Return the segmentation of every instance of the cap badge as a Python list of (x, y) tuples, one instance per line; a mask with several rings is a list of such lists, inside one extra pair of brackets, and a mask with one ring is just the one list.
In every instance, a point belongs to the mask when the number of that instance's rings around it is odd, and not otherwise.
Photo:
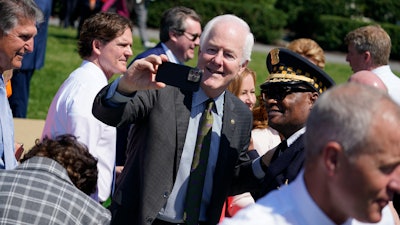
[(274, 65), (278, 64), (280, 62), (279, 57), (279, 50), (280, 49), (276, 48), (270, 51), (271, 59), (271, 64)]

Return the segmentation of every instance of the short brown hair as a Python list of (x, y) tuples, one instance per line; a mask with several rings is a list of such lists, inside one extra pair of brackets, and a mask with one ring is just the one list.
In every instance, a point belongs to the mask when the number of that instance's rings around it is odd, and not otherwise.
[(374, 66), (388, 65), (390, 56), (391, 46), (391, 39), (384, 29), (378, 25), (367, 25), (369, 26), (364, 26), (356, 29), (350, 32), (346, 35), (344, 40), (347, 45), (353, 44), (358, 53), (363, 53), (367, 51), (370, 52), (372, 60)]
[(78, 52), (82, 59), (84, 59), (91, 56), (93, 50), (92, 43), (95, 39), (99, 40), (103, 43), (107, 43), (120, 36), (129, 28), (132, 32), (133, 26), (130, 20), (126, 18), (115, 13), (106, 12), (102, 12), (96, 14), (85, 21), (80, 32), (78, 43)]

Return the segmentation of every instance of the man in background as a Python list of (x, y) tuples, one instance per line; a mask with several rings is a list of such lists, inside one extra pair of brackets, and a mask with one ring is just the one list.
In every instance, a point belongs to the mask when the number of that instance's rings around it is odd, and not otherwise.
[(182, 64), (194, 58), (195, 48), (199, 46), (201, 31), (202, 33), (200, 16), (192, 9), (182, 6), (178, 6), (169, 9), (164, 12), (161, 18), (159, 30), (160, 42), (153, 48), (147, 50), (137, 56), (134, 60), (145, 57), (151, 54), (159, 55), (162, 54), (166, 54), (170, 62)]
[(35, 2), (42, 12), (44, 16), (44, 21), (37, 26), (37, 34), (34, 39), (35, 47), (32, 52), (26, 55), (23, 59), (21, 68), (13, 70), (13, 75), (11, 79), (11, 84), (13, 92), (9, 99), (10, 106), (14, 117), (21, 118), (26, 118), (27, 114), (29, 94), (30, 90), (30, 82), (35, 70), (41, 69), (44, 65), (48, 31), (48, 26), (49, 18), (51, 14), (52, 5), (52, 1), (48, 0), (34, 0)]
[(18, 164), (14, 155), (14, 131), (13, 118), (9, 103), (7, 98), (3, 73), (8, 70), (21, 68), (22, 64), (22, 61), (25, 54), (32, 52), (34, 48), (34, 37), (37, 33), (37, 29), (36, 26), (42, 21), (43, 17), (42, 13), (33, 0), (0, 0), (0, 75), (0, 169), (12, 169)]
[(391, 44), (391, 39), (384, 29), (377, 25), (370, 25), (358, 28), (348, 33), (344, 40), (348, 47), (348, 51), (346, 59), (348, 62), (354, 73), (363, 70), (368, 70), (378, 75), (378, 76), (384, 83), (388, 89), (389, 94), (400, 106), (400, 78), (395, 75), (391, 70), (389, 64), (390, 53), (392, 45)]
[(270, 162), (265, 162), (264, 172), (265, 172), (266, 187), (259, 193), (253, 193), (253, 196), (257, 199), (267, 193), (291, 182), (298, 176), (303, 165), (305, 156), (304, 149), (303, 135), (306, 129), (305, 124), (311, 110), (321, 94), (335, 84), (332, 78), (316, 65), (307, 58), (292, 51), (284, 48), (276, 48), (271, 50), (267, 57), (266, 63), (269, 75), (266, 81), (260, 86), (263, 99), (264, 100), (268, 116), (268, 124), (281, 134), (283, 141), (274, 149), (266, 153), (272, 157)]

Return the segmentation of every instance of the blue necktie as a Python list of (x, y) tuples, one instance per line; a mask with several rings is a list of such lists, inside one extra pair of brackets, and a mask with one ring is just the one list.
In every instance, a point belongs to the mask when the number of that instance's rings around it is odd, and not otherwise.
[(1, 140), (0, 153), (2, 162), (0, 162), (0, 166), (4, 167), (6, 169), (12, 169), (17, 166), (17, 162), (15, 158), (14, 151), (14, 134), (13, 119), (11, 110), (8, 101), (5, 86), (4, 80), (2, 75), (0, 75), (0, 128), (1, 126), (0, 135)]
[(198, 225), (199, 218), (200, 212), (202, 195), (206, 173), (211, 140), (212, 127), (213, 123), (212, 108), (215, 102), (211, 99), (206, 101), (206, 107), (200, 120), (198, 132), (191, 170), (186, 198), (185, 203), (185, 219), (187, 225)]

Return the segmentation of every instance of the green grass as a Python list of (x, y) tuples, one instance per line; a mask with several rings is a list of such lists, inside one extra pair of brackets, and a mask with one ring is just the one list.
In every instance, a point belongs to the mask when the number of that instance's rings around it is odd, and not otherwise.
[[(82, 61), (79, 56), (76, 50), (76, 29), (65, 29), (55, 26), (49, 26), (49, 32), (46, 53), (45, 66), (41, 69), (36, 71), (31, 81), (30, 95), (28, 109), (28, 118), (37, 119), (45, 119), (51, 102), (59, 87), (72, 71), (79, 66)], [(256, 71), (257, 75), (257, 94), (259, 84), (264, 82), (268, 74), (265, 63), (266, 53), (258, 52), (254, 52), (249, 67)], [(346, 64), (335, 64), (327, 63), (326, 70), (338, 84), (345, 82), (352, 73), (350, 67)], [(134, 37), (133, 44), (133, 52), (135, 56), (144, 50), (138, 37)], [(189, 66), (196, 66), (197, 57), (187, 63)]]

